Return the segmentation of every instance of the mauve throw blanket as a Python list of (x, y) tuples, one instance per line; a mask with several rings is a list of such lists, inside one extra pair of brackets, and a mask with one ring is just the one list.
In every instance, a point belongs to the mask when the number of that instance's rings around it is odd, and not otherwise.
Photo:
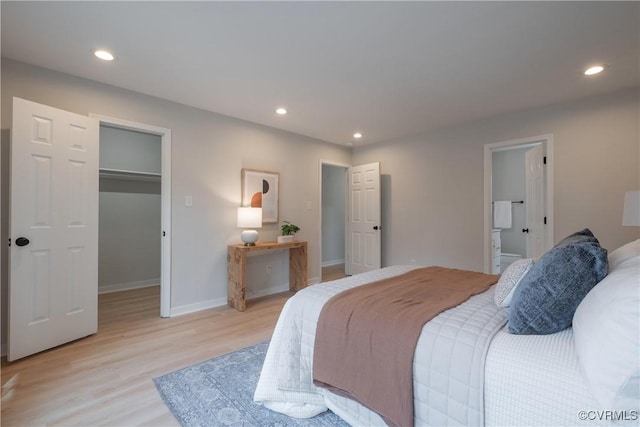
[(472, 296), (484, 292), (497, 281), (498, 276), (469, 271), (436, 267), (430, 267), (414, 270), (404, 274), (341, 292), (326, 303), (321, 311), (316, 331), (313, 366), (313, 377), (315, 385), (356, 400), (377, 413), (391, 426), (412, 426), (414, 417), (413, 377), (413, 359), (416, 345), (424, 324), (443, 311), (461, 304)]

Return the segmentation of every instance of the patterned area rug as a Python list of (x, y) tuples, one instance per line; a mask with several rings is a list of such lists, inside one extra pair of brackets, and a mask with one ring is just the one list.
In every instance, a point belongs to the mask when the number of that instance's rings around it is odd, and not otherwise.
[(164, 401), (182, 426), (318, 426), (343, 427), (348, 425), (332, 412), (328, 411), (309, 419), (296, 419), (269, 410), (253, 402), (253, 396), (269, 343), (266, 341), (168, 374), (154, 379), (156, 386)]

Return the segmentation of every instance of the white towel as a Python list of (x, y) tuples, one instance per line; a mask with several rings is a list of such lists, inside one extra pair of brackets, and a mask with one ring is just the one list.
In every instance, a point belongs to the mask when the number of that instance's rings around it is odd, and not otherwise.
[(493, 207), (493, 216), (494, 228), (509, 229), (512, 227), (512, 201), (495, 201)]

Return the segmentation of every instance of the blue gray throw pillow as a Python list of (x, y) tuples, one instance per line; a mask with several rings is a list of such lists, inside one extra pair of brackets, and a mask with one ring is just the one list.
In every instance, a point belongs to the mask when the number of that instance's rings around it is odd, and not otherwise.
[(561, 331), (570, 326), (576, 308), (589, 291), (608, 274), (607, 252), (589, 230), (585, 229), (564, 239), (539, 259), (522, 279), (514, 293), (509, 311), (508, 328), (511, 333), (528, 335), (537, 334), (549, 334)]
[(566, 237), (559, 242), (555, 247), (577, 243), (592, 242), (599, 244), (599, 242), (588, 228), (582, 230), (574, 233)]

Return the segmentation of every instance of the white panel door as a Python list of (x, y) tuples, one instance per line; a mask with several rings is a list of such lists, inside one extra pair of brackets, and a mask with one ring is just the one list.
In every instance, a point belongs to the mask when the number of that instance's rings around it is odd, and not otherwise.
[(348, 191), (347, 234), (346, 250), (345, 273), (351, 275), (381, 268), (381, 232), (380, 225), (381, 221), (380, 186), (380, 167), (378, 162), (370, 164), (352, 167), (348, 171)]
[(95, 333), (97, 329), (98, 213), (98, 152), (99, 125), (97, 120), (14, 97), (11, 142), (11, 177), (9, 303), (9, 326), (8, 359), (10, 361)]
[(544, 222), (544, 149), (542, 145), (537, 145), (536, 147), (529, 150), (525, 153), (525, 160), (526, 170), (525, 174), (526, 186), (525, 192), (526, 218), (526, 242), (527, 258), (536, 258), (540, 256), (544, 253), (545, 248), (544, 235), (545, 237)]

